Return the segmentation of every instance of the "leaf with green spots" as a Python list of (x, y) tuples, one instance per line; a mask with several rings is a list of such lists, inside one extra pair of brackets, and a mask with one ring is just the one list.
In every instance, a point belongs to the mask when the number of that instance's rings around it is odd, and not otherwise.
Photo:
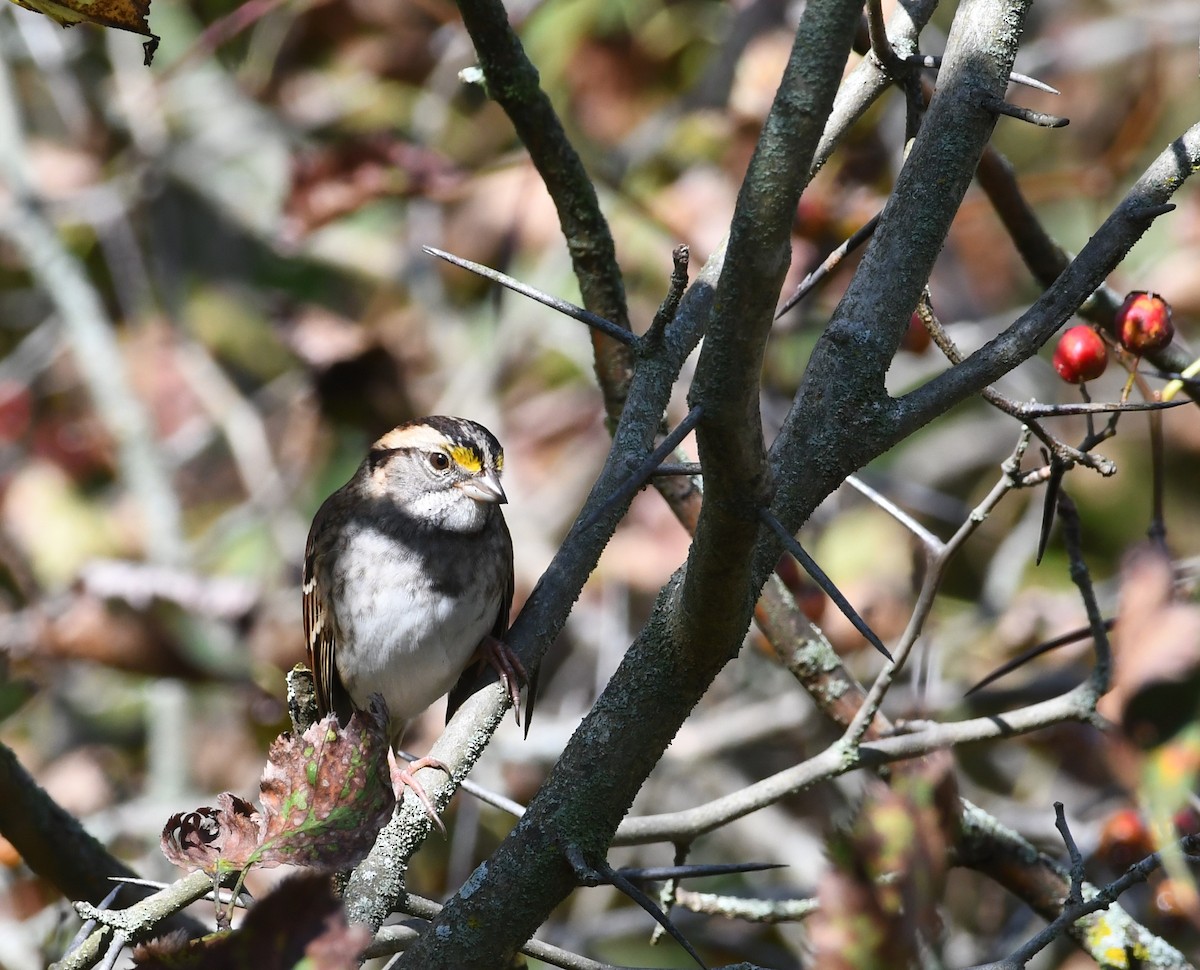
[(218, 797), (218, 808), (206, 807), (170, 817), (160, 841), (166, 857), (180, 867), (224, 872), (285, 863), (333, 871), (351, 867), (364, 857), (395, 808), (388, 764), (387, 716), (381, 699), (373, 697), (369, 712), (356, 712), (344, 730), (332, 715), (313, 725), (300, 738), (284, 733), (272, 743), (260, 787), (261, 813), (247, 802), (227, 792)]

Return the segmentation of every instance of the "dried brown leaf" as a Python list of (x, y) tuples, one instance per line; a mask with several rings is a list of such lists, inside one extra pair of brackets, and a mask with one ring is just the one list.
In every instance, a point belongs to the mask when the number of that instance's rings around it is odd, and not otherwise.
[(172, 863), (183, 868), (210, 871), (243, 868), (246, 863), (237, 861), (248, 859), (260, 841), (260, 815), (250, 803), (225, 791), (218, 796), (218, 807), (202, 807), (192, 812), (173, 815), (168, 821), (161, 838), (162, 851)]
[(150, 0), (12, 0), (20, 6), (47, 16), (65, 28), (83, 22), (130, 31), (151, 38), (144, 45), (144, 64), (149, 67), (159, 42), (159, 37), (151, 32), (148, 26)]

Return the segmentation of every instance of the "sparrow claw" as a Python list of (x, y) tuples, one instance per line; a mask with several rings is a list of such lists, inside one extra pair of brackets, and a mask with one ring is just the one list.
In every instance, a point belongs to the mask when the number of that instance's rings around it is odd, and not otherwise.
[(435, 827), (446, 837), (447, 831), (430, 797), (423, 786), (415, 779), (415, 772), (427, 767), (442, 770), (453, 780), (453, 773), (447, 765), (438, 759), (426, 756), (410, 762), (402, 762), (390, 749), (388, 755), (391, 780), (398, 804), (403, 800), (403, 789), (406, 787), (412, 791), (425, 809)]
[(489, 664), (497, 673), (501, 682), (513, 705), (517, 725), (521, 724), (520, 690), (522, 686), (529, 683), (529, 677), (518, 656), (504, 643), (488, 634), (481, 641), (476, 651), (476, 658)]

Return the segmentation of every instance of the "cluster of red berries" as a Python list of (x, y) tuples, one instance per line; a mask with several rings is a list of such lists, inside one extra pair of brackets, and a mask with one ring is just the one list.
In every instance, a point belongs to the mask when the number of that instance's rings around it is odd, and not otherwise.
[[(1174, 329), (1170, 305), (1157, 294), (1140, 291), (1135, 291), (1128, 294), (1118, 311), (1115, 320), (1115, 331), (1121, 346), (1138, 357), (1165, 347), (1173, 339)], [(1098, 378), (1106, 369), (1108, 356), (1104, 341), (1094, 328), (1086, 325), (1079, 325), (1066, 330), (1060, 337), (1053, 356), (1053, 364), (1060, 377), (1067, 382), (1078, 384)]]

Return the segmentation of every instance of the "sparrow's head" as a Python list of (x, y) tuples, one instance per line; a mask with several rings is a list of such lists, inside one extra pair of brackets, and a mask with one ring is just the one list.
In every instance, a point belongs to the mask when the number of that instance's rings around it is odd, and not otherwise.
[(404, 423), (382, 436), (371, 448), (361, 471), (368, 477), (367, 489), (394, 502), (405, 515), (433, 527), (458, 532), (477, 532), (507, 499), (500, 481), (503, 464), (503, 450), (495, 436), (480, 424), (460, 417), (431, 416)]

